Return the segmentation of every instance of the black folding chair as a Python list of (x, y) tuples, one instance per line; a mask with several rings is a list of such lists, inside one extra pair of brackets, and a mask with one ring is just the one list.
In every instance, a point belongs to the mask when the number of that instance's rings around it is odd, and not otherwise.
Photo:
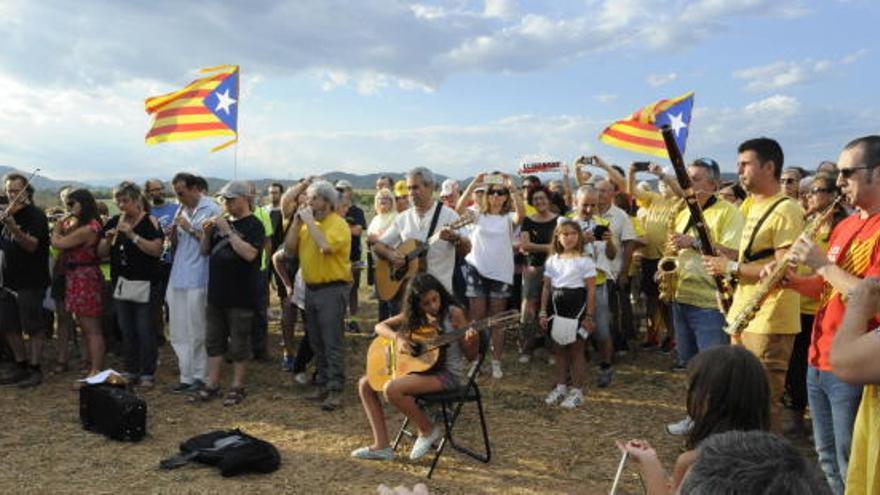
[[(417, 403), (424, 408), (428, 406), (439, 406), (442, 415), (444, 427), (444, 434), (435, 450), (435, 454), (426, 477), (430, 479), (447, 443), (455, 450), (484, 463), (489, 463), (491, 455), (490, 441), (479, 388), (476, 381), (482, 364), (490, 346), (489, 332), (481, 332), (479, 356), (471, 366), (467, 376), (467, 383), (463, 386), (453, 390), (421, 395), (416, 397)], [(472, 450), (457, 443), (453, 436), (453, 430), (464, 405), (470, 402), (476, 403), (484, 446), (483, 453)], [(396, 450), (403, 435), (414, 439), (416, 434), (407, 429), (409, 418), (405, 418), (391, 448)]]

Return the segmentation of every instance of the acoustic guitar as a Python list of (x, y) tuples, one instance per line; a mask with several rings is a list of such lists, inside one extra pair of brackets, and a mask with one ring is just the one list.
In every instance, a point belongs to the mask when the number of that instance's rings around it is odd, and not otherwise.
[(373, 339), (368, 349), (366, 364), (366, 373), (370, 387), (377, 391), (382, 391), (387, 383), (392, 379), (410, 374), (431, 371), (442, 359), (442, 351), (444, 347), (462, 338), (470, 327), (479, 332), (489, 328), (509, 328), (518, 327), (520, 323), (520, 312), (515, 310), (510, 310), (483, 319), (473, 323), (466, 328), (441, 334), (436, 326), (431, 325), (412, 330), (410, 338), (413, 342), (412, 355), (399, 351), (398, 340), (379, 336)]
[(401, 244), (395, 251), (404, 256), (405, 262), (401, 267), (395, 268), (390, 261), (378, 256), (375, 262), (375, 272), (374, 277), (378, 295), (381, 301), (387, 301), (396, 297), (405, 281), (426, 270), (424, 263), (424, 255), (432, 244), (440, 240), (440, 230), (447, 227), (456, 230), (475, 222), (472, 214), (466, 213), (457, 220), (439, 228), (425, 243), (415, 239), (410, 239)]

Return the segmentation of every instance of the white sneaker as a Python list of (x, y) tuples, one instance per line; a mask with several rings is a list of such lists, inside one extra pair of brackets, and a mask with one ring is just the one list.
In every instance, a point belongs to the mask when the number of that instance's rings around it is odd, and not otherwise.
[(581, 390), (576, 388), (571, 388), (568, 394), (559, 406), (565, 409), (574, 409), (583, 404), (583, 394)]
[(683, 436), (689, 434), (693, 427), (694, 423), (692, 419), (688, 416), (682, 420), (674, 423), (666, 424), (666, 430), (669, 434), (677, 436)]
[(518, 362), (524, 364), (529, 363), (531, 358), (530, 355), (526, 354), (520, 354), (518, 360)]
[(492, 379), (501, 379), (503, 376), (503, 372), (501, 366), (501, 362), (497, 360), (492, 360), (491, 364), (492, 370)]
[(555, 388), (549, 393), (545, 399), (545, 403), (548, 405), (554, 405), (566, 396), (568, 390), (565, 384), (557, 384)]
[(295, 374), (294, 379), (296, 382), (302, 385), (306, 385), (309, 383), (309, 379), (306, 373), (302, 372)]
[(424, 456), (429, 451), (430, 451), (433, 445), (442, 435), (443, 431), (441, 425), (436, 425), (431, 433), (426, 438), (419, 434), (414, 444), (409, 456), (411, 460), (416, 460)]

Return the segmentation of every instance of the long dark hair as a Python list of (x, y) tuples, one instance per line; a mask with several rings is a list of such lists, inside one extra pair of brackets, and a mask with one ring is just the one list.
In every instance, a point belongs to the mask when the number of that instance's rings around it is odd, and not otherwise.
[(94, 220), (98, 220), (100, 223), (100, 218), (95, 198), (87, 189), (77, 189), (67, 194), (67, 202), (74, 201), (81, 205), (80, 213), (78, 216), (79, 225), (85, 225)]
[(455, 301), (453, 297), (439, 281), (439, 280), (432, 275), (427, 273), (422, 273), (417, 275), (410, 281), (405, 293), (403, 305), (403, 313), (405, 321), (404, 330), (410, 332), (421, 327), (428, 325), (428, 317), (421, 308), (421, 297), (432, 290), (437, 291), (441, 300), (441, 308), (437, 318), (442, 321), (445, 317), (448, 311), (450, 306), (455, 305)]
[(695, 423), (685, 443), (690, 450), (696, 448), (702, 440), (713, 434), (734, 430), (769, 430), (769, 413), (770, 395), (769, 386), (763, 365), (751, 352), (740, 346), (719, 345), (706, 349), (693, 358), (689, 365), (689, 382), (687, 398), (687, 411)]

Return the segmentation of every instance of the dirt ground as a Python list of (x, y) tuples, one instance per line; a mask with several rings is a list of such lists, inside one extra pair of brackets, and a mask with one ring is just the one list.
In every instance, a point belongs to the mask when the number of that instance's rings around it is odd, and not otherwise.
[[(143, 394), (148, 406), (148, 436), (139, 443), (120, 443), (81, 429), (78, 414), (78, 395), (70, 389), (76, 373), (50, 376), (37, 389), (0, 388), (0, 488), (1, 493), (270, 493), (375, 493), (380, 482), (390, 486), (426, 483), (432, 493), (584, 493), (608, 493), (620, 457), (614, 439), (645, 438), (654, 445), (668, 468), (682, 449), (682, 440), (664, 433), (663, 424), (683, 418), (684, 374), (670, 372), (671, 357), (654, 352), (632, 353), (619, 359), (613, 385), (605, 390), (594, 387), (595, 372), (591, 366), (585, 405), (573, 412), (545, 406), (543, 399), (551, 386), (553, 369), (543, 357), (528, 364), (518, 363), (511, 343), (504, 361), (505, 378), (493, 381), (485, 372), (481, 382), (492, 447), (492, 460), (485, 465), (447, 448), (431, 481), (425, 478), (430, 455), (415, 463), (406, 458), (411, 444), (405, 440), (394, 462), (373, 462), (350, 459), (349, 452), (370, 442), (369, 429), (355, 392), (356, 381), (363, 372), (365, 350), (370, 341), (365, 333), (347, 335), (347, 387), (344, 408), (328, 414), (303, 397), (309, 389), (294, 384), (291, 374), (282, 372), (277, 361), (252, 364), (247, 379), (249, 395), (241, 405), (225, 408), (219, 401), (195, 405), (167, 390), (176, 380), (176, 360), (169, 344), (161, 348), (157, 389)], [(159, 461), (176, 453), (180, 442), (194, 435), (217, 429), (236, 427), (273, 443), (282, 454), (282, 466), (276, 473), (224, 479), (215, 468), (192, 465), (172, 471), (158, 471)], [(478, 424), (473, 408), (467, 408), (456, 429), (461, 442), (477, 440)], [(625, 472), (619, 493), (643, 493), (636, 473), (630, 466)], [(362, 303), (361, 326), (367, 330), (374, 324), (375, 302)], [(278, 321), (269, 322), (273, 354), (280, 357)], [(396, 431), (402, 416), (386, 408), (389, 430)], [(109, 365), (118, 366), (120, 361), (111, 355)], [(226, 369), (224, 379), (227, 385), (232, 370)]]

